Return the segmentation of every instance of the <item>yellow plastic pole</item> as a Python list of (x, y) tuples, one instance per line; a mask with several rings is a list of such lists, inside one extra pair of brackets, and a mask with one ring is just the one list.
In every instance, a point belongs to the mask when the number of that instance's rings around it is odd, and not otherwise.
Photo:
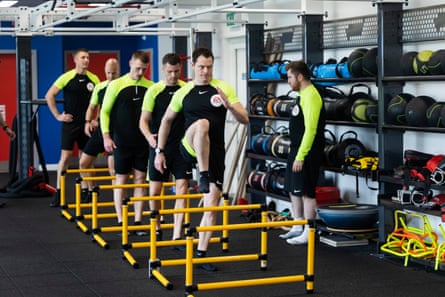
[(313, 224), (310, 224), (309, 232), (308, 236), (307, 253), (307, 270), (306, 274), (307, 276), (306, 285), (306, 289), (307, 293), (312, 293), (314, 289), (314, 261), (315, 255), (314, 257), (315, 251), (315, 228)]
[[(267, 270), (268, 263), (267, 260), (267, 256), (268, 248), (267, 250), (268, 237), (268, 233), (266, 228), (262, 228), (261, 233), (261, 238), (260, 257), (260, 269), (263, 270)], [(267, 212), (263, 211), (261, 216), (262, 220), (261, 221), (262, 223), (266, 223), (268, 218), (267, 216)]]
[(190, 294), (193, 294), (193, 241), (193, 235), (190, 231), (187, 235), (186, 239), (186, 243), (185, 274), (185, 282), (186, 296), (190, 296)]
[[(229, 248), (228, 244), (229, 232), (226, 228), (222, 232), (222, 239), (223, 237), (222, 246), (222, 251), (227, 252)], [(223, 209), (222, 221), (222, 225), (225, 226), (229, 225), (229, 212), (226, 208), (224, 211)], [(226, 195), (224, 195), (223, 204), (224, 207), (227, 207), (229, 205), (228, 196)]]

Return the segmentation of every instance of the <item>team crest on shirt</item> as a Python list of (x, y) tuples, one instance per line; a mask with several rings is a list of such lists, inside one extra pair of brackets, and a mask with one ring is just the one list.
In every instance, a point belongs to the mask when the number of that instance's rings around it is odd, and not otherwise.
[(90, 82), (87, 84), (87, 87), (88, 91), (91, 91), (89, 92), (93, 91), (94, 87), (94, 84)]
[(300, 107), (298, 105), (294, 105), (294, 106), (291, 111), (292, 116), (295, 117), (299, 115), (300, 111)]
[(210, 99), (210, 102), (213, 107), (219, 107), (223, 105), (223, 101), (219, 94), (217, 94), (213, 95)]

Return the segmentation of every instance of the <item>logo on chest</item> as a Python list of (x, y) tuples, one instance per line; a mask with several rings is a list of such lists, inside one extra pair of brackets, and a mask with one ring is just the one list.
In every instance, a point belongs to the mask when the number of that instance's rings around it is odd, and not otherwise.
[(213, 95), (210, 99), (210, 102), (213, 107), (219, 107), (223, 105), (223, 101), (219, 94), (217, 94)]

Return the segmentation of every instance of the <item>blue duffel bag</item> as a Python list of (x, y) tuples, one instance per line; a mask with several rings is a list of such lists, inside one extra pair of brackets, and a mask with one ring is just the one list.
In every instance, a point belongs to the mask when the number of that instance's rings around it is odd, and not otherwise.
[(259, 79), (268, 80), (281, 79), (281, 76), (279, 72), (279, 68), (280, 64), (278, 63), (267, 64), (265, 63), (259, 63), (259, 64), (252, 66), (250, 70), (250, 78), (253, 79)]

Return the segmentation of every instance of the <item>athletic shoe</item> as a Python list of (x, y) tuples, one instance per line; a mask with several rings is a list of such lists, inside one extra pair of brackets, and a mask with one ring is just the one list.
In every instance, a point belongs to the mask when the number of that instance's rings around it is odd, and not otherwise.
[(218, 270), (217, 267), (210, 263), (204, 263), (202, 264), (198, 264), (197, 267), (199, 269), (206, 270), (204, 271), (210, 272), (214, 272)]
[(49, 204), (49, 207), (59, 207), (60, 205), (60, 191), (58, 190), (54, 195), (53, 201)]
[(288, 232), (284, 234), (280, 234), (279, 237), (282, 239), (287, 239), (291, 238), (296, 237), (302, 234), (303, 230), (303, 226), (301, 225), (294, 225), (289, 232)]
[(304, 233), (299, 236), (287, 239), (286, 242), (291, 245), (300, 245), (307, 244), (308, 240), (308, 238), (307, 234)]

